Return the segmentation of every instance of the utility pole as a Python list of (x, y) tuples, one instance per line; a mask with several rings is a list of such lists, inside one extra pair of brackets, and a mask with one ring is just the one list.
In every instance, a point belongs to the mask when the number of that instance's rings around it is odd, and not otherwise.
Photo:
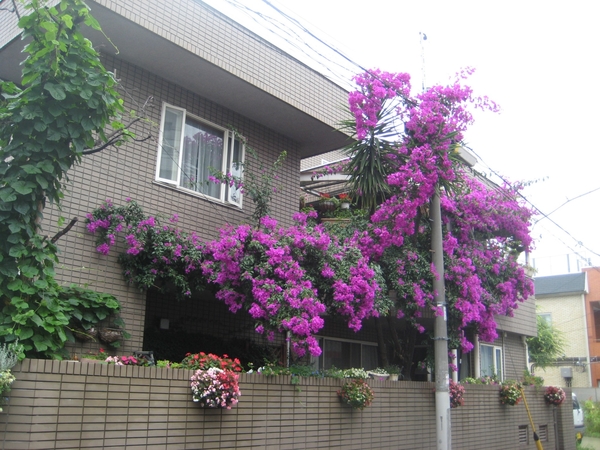
[(441, 209), (439, 187), (438, 183), (431, 203), (432, 236), (431, 247), (434, 268), (437, 274), (433, 281), (433, 286), (435, 294), (434, 300), (440, 314), (436, 314), (434, 328), (435, 385), (436, 432), (437, 450), (451, 450), (450, 413), (449, 382), (448, 353), (447, 322), (445, 295), (444, 266), (443, 254)]

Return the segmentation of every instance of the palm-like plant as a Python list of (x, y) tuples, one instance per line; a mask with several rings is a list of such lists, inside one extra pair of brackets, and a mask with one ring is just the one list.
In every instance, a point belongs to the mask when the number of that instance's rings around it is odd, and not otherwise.
[[(387, 181), (387, 176), (392, 173), (397, 166), (397, 158), (398, 154), (395, 148), (395, 142), (400, 134), (397, 128), (398, 118), (396, 112), (396, 107), (393, 102), (387, 101), (377, 115), (377, 125), (371, 128), (370, 133), (363, 139), (357, 139), (344, 148), (344, 152), (351, 158), (346, 167), (350, 177), (349, 184), (352, 195), (358, 199), (359, 206), (368, 211), (373, 212), (377, 206), (389, 196), (391, 191)], [(342, 122), (342, 129), (348, 132), (353, 139), (357, 138), (356, 122), (353, 118)]]

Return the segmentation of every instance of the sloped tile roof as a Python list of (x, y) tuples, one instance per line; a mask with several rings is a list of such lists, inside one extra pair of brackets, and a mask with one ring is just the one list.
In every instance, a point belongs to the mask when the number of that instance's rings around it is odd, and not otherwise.
[(535, 293), (536, 297), (545, 295), (574, 294), (578, 293), (582, 294), (586, 292), (586, 273), (575, 273), (573, 274), (569, 274), (541, 277), (537, 277), (534, 279), (535, 287)]

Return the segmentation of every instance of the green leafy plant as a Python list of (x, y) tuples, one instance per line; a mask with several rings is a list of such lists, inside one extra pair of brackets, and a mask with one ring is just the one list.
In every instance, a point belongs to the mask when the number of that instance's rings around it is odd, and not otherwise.
[[(0, 405), (3, 402), (5, 394), (9, 392), (12, 384), (16, 379), (10, 369), (16, 364), (19, 359), (19, 355), (22, 351), (18, 342), (10, 344), (0, 344)], [(0, 406), (0, 412), (3, 410)]]
[(564, 334), (554, 326), (542, 316), (538, 314), (537, 319), (537, 336), (529, 338), (527, 340), (529, 351), (529, 358), (538, 368), (544, 368), (549, 366), (564, 353), (565, 346), (566, 344)]
[[(41, 357), (57, 359), (68, 357), (68, 353), (64, 347), (66, 342), (75, 342), (75, 336), (86, 335), (86, 331), (105, 320), (112, 320), (113, 325), (124, 326), (123, 322), (119, 316), (120, 304), (113, 295), (100, 293), (74, 285), (67, 287), (58, 286), (52, 279), (46, 285), (43, 299), (39, 303), (29, 302), (22, 298), (13, 297), (10, 303), (4, 306), (0, 315), (4, 319), (0, 323), (0, 335), (5, 335), (5, 340), (9, 342), (16, 339), (22, 344), (24, 353), (32, 357)], [(120, 346), (118, 341), (110, 344), (115, 347)], [(128, 339), (129, 334), (124, 331), (123, 336)]]
[[(116, 78), (102, 66), (98, 54), (82, 33), (82, 25), (102, 31), (83, 0), (61, 0), (53, 7), (37, 0), (31, 0), (25, 7), (30, 13), (19, 20), (23, 38), (29, 41), (24, 50), (27, 57), (22, 66), (21, 87), (9, 82), (0, 82), (0, 236), (4, 236), (0, 244), (0, 335), (7, 343), (17, 339), (23, 344), (23, 353), (33, 357), (60, 358), (67, 356), (63, 345), (72, 338), (71, 320), (76, 319), (86, 326), (88, 309), (78, 320), (76, 309), (83, 311), (85, 307), (70, 304), (71, 292), (54, 282), (54, 265), (58, 262), (56, 241), (71, 228), (75, 221), (51, 238), (42, 234), (41, 224), (44, 208), (49, 200), (59, 206), (64, 195), (63, 186), (68, 180), (67, 171), (85, 155), (121, 144), (134, 136), (118, 118), (125, 109), (116, 89)], [(101, 302), (106, 298), (100, 297), (96, 301)]]
[(501, 383), (499, 390), (499, 395), (500, 403), (504, 405), (508, 405), (512, 406), (516, 405), (521, 401), (522, 397), (521, 387), (519, 383), (512, 380), (508, 380)]
[(397, 365), (389, 365), (384, 368), (385, 372), (391, 375), (400, 374), (401, 370), (399, 366)]
[(233, 128), (233, 132), (236, 138), (244, 142), (246, 153), (252, 157), (258, 165), (257, 171), (247, 169), (247, 162), (242, 162), (238, 163), (236, 169), (241, 175), (235, 175), (231, 173), (224, 173), (214, 168), (210, 168), (212, 175), (209, 182), (227, 183), (237, 188), (242, 190), (242, 193), (253, 201), (255, 209), (252, 216), (254, 223), (258, 224), (260, 219), (269, 215), (273, 194), (277, 192), (277, 187), (275, 184), (278, 178), (277, 172), (282, 166), (287, 156), (287, 151), (282, 151), (271, 167), (265, 167), (262, 163), (255, 149), (254, 149), (247, 144), (246, 139)]
[(590, 400), (586, 400), (583, 404), (584, 416), (584, 420), (586, 435), (600, 437), (600, 403)]
[(346, 378), (345, 372), (343, 369), (339, 369), (334, 366), (333, 365), (330, 369), (326, 369), (324, 372), (324, 376), (326, 377), (335, 378)]
[(349, 405), (353, 408), (362, 410), (366, 407), (370, 406), (375, 396), (373, 391), (364, 379), (359, 378), (347, 381), (337, 393), (343, 402)]
[(528, 370), (525, 370), (524, 373), (522, 383), (523, 386), (526, 386), (530, 385), (538, 387), (538, 388), (543, 386), (544, 380), (542, 377), (530, 374)]
[(477, 378), (468, 377), (463, 380), (463, 384), (468, 384), (491, 385), (499, 385), (500, 383), (496, 375), (492, 375), (494, 376), (484, 376)]

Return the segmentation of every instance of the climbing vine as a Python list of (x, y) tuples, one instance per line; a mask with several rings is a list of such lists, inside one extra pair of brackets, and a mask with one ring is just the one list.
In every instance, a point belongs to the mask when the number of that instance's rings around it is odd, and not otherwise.
[[(56, 242), (62, 232), (50, 239), (42, 230), (43, 211), (49, 201), (60, 207), (68, 172), (84, 155), (122, 144), (133, 135), (119, 119), (124, 110), (114, 76), (104, 68), (90, 41), (83, 36), (81, 26), (101, 30), (83, 0), (62, 0), (50, 8), (38, 0), (32, 0), (26, 7), (29, 14), (18, 19), (23, 38), (31, 40), (24, 50), (27, 57), (23, 63), (21, 86), (6, 81), (0, 84), (0, 232), (3, 238), (0, 244), (0, 335), (7, 341), (19, 339), (27, 354), (59, 358), (65, 355), (64, 343), (73, 339), (69, 324), (77, 320), (70, 301), (77, 288), (62, 288), (54, 280), (57, 251)], [(88, 306), (93, 310), (97, 306), (116, 313), (120, 308), (112, 296), (98, 295)], [(80, 297), (94, 295), (92, 291), (82, 290), (76, 293)]]

